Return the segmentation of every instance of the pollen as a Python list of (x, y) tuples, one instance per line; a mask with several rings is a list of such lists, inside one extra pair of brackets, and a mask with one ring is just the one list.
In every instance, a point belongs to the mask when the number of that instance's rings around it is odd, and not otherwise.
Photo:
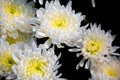
[(26, 66), (26, 77), (31, 77), (29, 76), (34, 75), (41, 74), (42, 78), (44, 76), (46, 72), (45, 67), (47, 67), (48, 63), (42, 60), (44, 59), (40, 58), (42, 59), (38, 58), (30, 58), (32, 59), (28, 60), (28, 64)]
[(16, 17), (20, 16), (21, 12), (22, 12), (20, 8), (17, 4), (13, 3), (14, 4), (6, 4), (4, 8), (6, 13), (10, 15), (11, 16)]
[(108, 67), (105, 67), (104, 70), (105, 74), (109, 76), (114, 78), (117, 77), (118, 77), (118, 75), (116, 69)]
[(85, 48), (86, 52), (88, 52), (92, 55), (96, 55), (97, 53), (97, 51), (98, 53), (101, 47), (101, 45), (100, 41), (94, 40), (92, 40), (87, 43)]
[(59, 14), (57, 15), (55, 15), (51, 17), (50, 22), (50, 26), (54, 27), (55, 28), (62, 29), (66, 28), (68, 24), (67, 17), (65, 15)]
[(9, 70), (11, 70), (11, 66), (15, 64), (15, 63), (13, 59), (11, 53), (10, 55), (10, 51), (5, 51), (4, 54), (3, 53), (0, 57), (0, 63), (4, 66), (9, 68)]

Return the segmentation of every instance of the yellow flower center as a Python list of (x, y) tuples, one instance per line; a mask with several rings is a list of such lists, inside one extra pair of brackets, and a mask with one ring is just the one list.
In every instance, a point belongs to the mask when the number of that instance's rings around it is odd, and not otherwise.
[(6, 40), (11, 44), (14, 44), (21, 41), (21, 39), (19, 38), (14, 39), (14, 38), (8, 36)]
[(67, 18), (65, 15), (59, 14), (57, 15), (55, 15), (50, 18), (50, 26), (51, 26), (55, 28), (62, 29), (66, 27), (67, 27), (68, 23)]
[(114, 78), (118, 76), (117, 72), (114, 68), (106, 67), (104, 69), (105, 74), (109, 76)]
[(3, 53), (0, 57), (0, 62), (4, 67), (8, 67), (11, 72), (12, 69), (11, 68), (15, 63), (12, 57), (12, 56), (9, 51), (5, 51), (4, 54)]
[(47, 67), (48, 63), (42, 60), (44, 59), (40, 58), (42, 59), (38, 58), (31, 58), (28, 62), (26, 66), (26, 77), (31, 77), (29, 76), (36, 75), (36, 77), (39, 73), (42, 77), (45, 75), (46, 71), (45, 72), (45, 67)]
[(4, 5), (5, 12), (11, 16), (15, 16), (16, 17), (20, 16), (20, 15), (22, 11), (18, 5), (14, 3), (8, 4), (6, 3), (5, 7)]
[(96, 40), (92, 40), (87, 43), (85, 48), (86, 52), (88, 52), (92, 55), (96, 55), (97, 51), (98, 53), (101, 47), (101, 42)]
[(14, 44), (18, 42), (22, 42), (20, 41), (26, 42), (30, 39), (30, 35), (26, 33), (23, 33), (18, 31), (18, 38), (14, 39), (13, 37), (9, 37), (9, 35), (6, 39), (7, 42), (8, 40), (9, 44)]

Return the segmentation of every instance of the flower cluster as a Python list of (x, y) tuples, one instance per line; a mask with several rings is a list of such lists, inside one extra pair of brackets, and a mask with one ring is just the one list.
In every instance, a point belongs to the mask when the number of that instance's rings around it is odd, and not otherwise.
[[(72, 8), (72, 1), (69, 1), (67, 5), (66, 6), (62, 5), (61, 5), (59, 0), (47, 1), (46, 0), (45, 7), (36, 8), (34, 5), (37, 0), (30, 1), (24, 0), (0, 0), (0, 55), (0, 80), (3, 76), (7, 80), (62, 80), (66, 80), (65, 78), (61, 78), (61, 72), (59, 75), (58, 70), (61, 66), (58, 61), (62, 54), (56, 55), (54, 46), (57, 46), (57, 48), (64, 48), (64, 44), (70, 47), (69, 51), (72, 52), (77, 52), (76, 56), (78, 57), (82, 55), (83, 57), (81, 61), (77, 64), (76, 69), (79, 69), (79, 67), (85, 67), (85, 69), (89, 69), (91, 74), (91, 78), (88, 80), (120, 80), (120, 60), (115, 57), (120, 55), (120, 54), (115, 52), (119, 47), (115, 46), (112, 46), (112, 43), (115, 37), (111, 35), (110, 31), (106, 32), (105, 31), (101, 29), (101, 25), (100, 25), (89, 23), (84, 26), (80, 25), (85, 18), (85, 14), (84, 16), (81, 12), (77, 13)], [(44, 44), (38, 44), (36, 40), (37, 39), (45, 38), (46, 37), (48, 38), (45, 42)], [(43, 4), (43, 0), (38, 0), (41, 5)], [(95, 5), (94, 0), (92, 0), (92, 3), (95, 8)], [(85, 60), (89, 60), (86, 62), (85, 64)]]

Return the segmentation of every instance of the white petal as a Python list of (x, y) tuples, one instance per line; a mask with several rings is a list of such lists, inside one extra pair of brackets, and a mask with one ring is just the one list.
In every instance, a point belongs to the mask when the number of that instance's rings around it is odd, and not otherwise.
[(85, 65), (85, 69), (89, 69), (90, 64), (90, 60), (88, 60)]
[(39, 0), (39, 2), (42, 6), (43, 3), (43, 0)]
[(12, 53), (12, 57), (15, 62), (18, 63), (19, 62), (19, 58), (18, 60), (17, 56), (14, 56), (16, 55)]
[(44, 44), (44, 48), (47, 49), (51, 46), (51, 40), (49, 38)]
[(84, 65), (85, 59), (83, 57), (82, 59), (78, 64), (76, 67), (77, 71), (79, 68), (79, 67), (83, 67)]
[(36, 32), (36, 35), (34, 36), (41, 38), (46, 37), (46, 34), (42, 32)]
[(78, 57), (82, 55), (82, 53), (77, 53), (76, 56)]
[(95, 7), (95, 0), (91, 0), (92, 6)]
[(11, 80), (12, 78), (12, 80), (17, 78), (18, 77), (14, 74), (9, 74), (6, 78), (6, 80)]
[(120, 56), (120, 53), (110, 53), (111, 55)]
[(81, 49), (69, 49), (70, 52), (76, 52), (81, 51)]

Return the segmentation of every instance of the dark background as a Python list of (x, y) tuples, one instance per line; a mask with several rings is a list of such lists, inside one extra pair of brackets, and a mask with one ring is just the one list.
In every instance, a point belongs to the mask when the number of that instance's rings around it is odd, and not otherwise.
[[(118, 19), (120, 19), (119, 15), (120, 7), (119, 9), (120, 5), (119, 7), (120, 4), (118, 4), (118, 0), (95, 0), (96, 6), (95, 8), (92, 7), (91, 0), (72, 0), (72, 9), (75, 10), (76, 14), (77, 12), (81, 12), (84, 15), (86, 15), (86, 17), (84, 21), (83, 20), (82, 25), (86, 24), (87, 23), (94, 23), (101, 24), (102, 29), (106, 31), (110, 30), (113, 32), (110, 34), (115, 35), (117, 35), (112, 45), (120, 46), (120, 34), (119, 36), (120, 32), (119, 29), (120, 25), (119, 27), (120, 20)], [(61, 62), (59, 63), (63, 65), (58, 69), (60, 74), (61, 72), (62, 74), (62, 76), (60, 77), (67, 78), (69, 80), (89, 80), (87, 79), (91, 77), (89, 70), (83, 69), (85, 68), (81, 68), (78, 70), (76, 70), (76, 66), (79, 62), (81, 60), (82, 56), (78, 58), (76, 57), (76, 53), (72, 53), (68, 52), (68, 48), (70, 47), (65, 46), (65, 48), (61, 49), (55, 48), (57, 56), (61, 51), (62, 55), (59, 61)], [(67, 4), (69, 0), (60, 0), (60, 1), (62, 5), (66, 5)], [(43, 6), (38, 5), (38, 3), (36, 3), (36, 4), (37, 6), (35, 7), (45, 7)], [(115, 51), (118, 52), (120, 52), (120, 50)], [(44, 5), (45, 3), (46, 0), (44, 0)], [(52, 0), (47, 0), (49, 1), (50, 1)], [(39, 40), (38, 41), (39, 43)]]

